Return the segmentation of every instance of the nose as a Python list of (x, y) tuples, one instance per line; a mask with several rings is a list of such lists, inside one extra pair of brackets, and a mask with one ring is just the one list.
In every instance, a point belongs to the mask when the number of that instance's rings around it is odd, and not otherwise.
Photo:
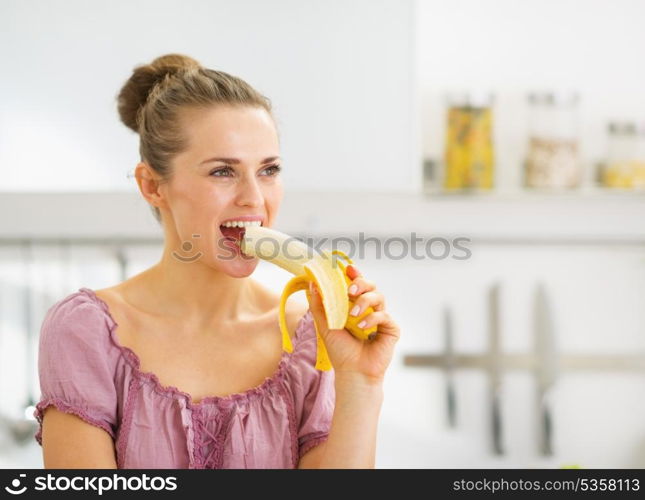
[(264, 199), (260, 186), (256, 179), (246, 177), (239, 185), (239, 190), (237, 198), (237, 203), (239, 206), (260, 207), (263, 205)]

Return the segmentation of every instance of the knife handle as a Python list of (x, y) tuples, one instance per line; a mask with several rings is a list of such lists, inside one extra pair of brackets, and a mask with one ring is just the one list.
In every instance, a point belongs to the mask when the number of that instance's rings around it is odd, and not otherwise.
[(498, 391), (493, 391), (491, 401), (492, 405), (491, 409), (493, 446), (493, 450), (496, 455), (503, 455), (504, 451), (502, 441), (502, 427), (501, 404), (501, 399)]
[(543, 400), (542, 405), (541, 415), (542, 419), (542, 447), (541, 451), (544, 456), (553, 456), (553, 451), (552, 442), (553, 424), (552, 417), (550, 408), (546, 400)]
[(446, 387), (447, 409), (449, 426), (453, 428), (456, 427), (456, 398), (454, 384), (451, 373), (447, 375)]

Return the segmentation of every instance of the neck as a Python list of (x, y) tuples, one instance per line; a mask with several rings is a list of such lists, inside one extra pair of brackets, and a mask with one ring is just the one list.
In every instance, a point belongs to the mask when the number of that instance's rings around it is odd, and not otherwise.
[(155, 301), (154, 310), (163, 311), (163, 314), (187, 323), (203, 326), (243, 320), (248, 310), (248, 304), (253, 302), (253, 290), (251, 277), (234, 278), (205, 264), (199, 259), (192, 262), (183, 262), (174, 257), (166, 246), (161, 261), (143, 273), (149, 289), (154, 291)]

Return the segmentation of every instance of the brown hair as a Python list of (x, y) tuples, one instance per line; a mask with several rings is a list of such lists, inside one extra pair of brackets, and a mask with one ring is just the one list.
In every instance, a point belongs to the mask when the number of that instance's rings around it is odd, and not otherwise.
[[(132, 74), (120, 90), (117, 98), (119, 114), (122, 122), (141, 136), (139, 149), (141, 160), (149, 164), (152, 169), (160, 175), (162, 181), (167, 181), (172, 175), (171, 160), (175, 155), (184, 151), (187, 146), (187, 138), (183, 135), (179, 125), (179, 113), (184, 108), (206, 108), (214, 105), (247, 106), (264, 108), (273, 118), (271, 102), (242, 79), (223, 72), (205, 68), (193, 58), (180, 54), (166, 54), (155, 59), (149, 64), (135, 67)], [(158, 207), (152, 207), (156, 219), (161, 222), (160, 213)]]

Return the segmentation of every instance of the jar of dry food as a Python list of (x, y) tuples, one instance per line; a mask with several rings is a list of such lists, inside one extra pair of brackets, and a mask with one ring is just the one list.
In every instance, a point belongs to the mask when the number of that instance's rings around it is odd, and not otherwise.
[(607, 130), (608, 134), (607, 155), (602, 174), (602, 186), (610, 188), (637, 189), (645, 189), (645, 126), (631, 121), (613, 121), (608, 124)]
[(528, 95), (529, 110), (529, 133), (526, 157), (524, 183), (526, 187), (535, 188), (574, 188), (580, 185), (582, 177), (582, 171), (580, 158), (578, 132), (578, 95), (574, 93), (535, 92)]
[(634, 168), (634, 189), (645, 190), (645, 122), (641, 122), (637, 124), (636, 129), (637, 138), (636, 153)]
[(611, 121), (607, 127), (607, 156), (602, 177), (602, 186), (612, 188), (631, 188), (633, 185), (633, 166), (636, 156), (638, 143), (637, 138), (636, 127), (633, 122), (625, 121)]
[(464, 93), (462, 94), (452, 94), (447, 97), (446, 128), (444, 154), (444, 189), (448, 191), (465, 190), (488, 190), (493, 188), (494, 172), (493, 115), (492, 105), (493, 101), (493, 94)]

